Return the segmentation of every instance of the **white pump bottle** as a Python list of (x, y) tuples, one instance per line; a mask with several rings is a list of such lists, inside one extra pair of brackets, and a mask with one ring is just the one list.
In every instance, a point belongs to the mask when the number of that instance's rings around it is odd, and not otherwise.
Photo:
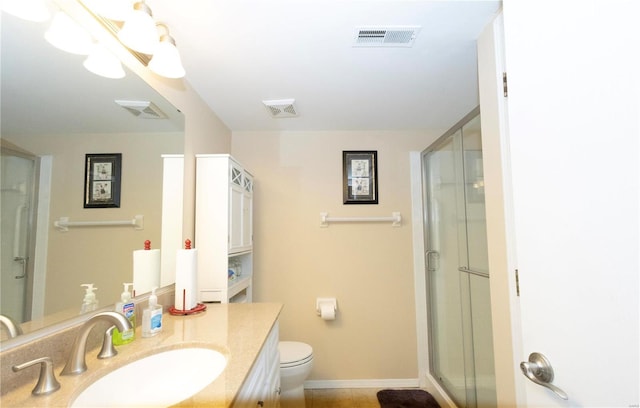
[(82, 284), (79, 286), (87, 288), (84, 290), (86, 290), (81, 307), (80, 313), (83, 314), (91, 311), (95, 311), (98, 307), (98, 301), (94, 292), (98, 288), (94, 288), (92, 284)]

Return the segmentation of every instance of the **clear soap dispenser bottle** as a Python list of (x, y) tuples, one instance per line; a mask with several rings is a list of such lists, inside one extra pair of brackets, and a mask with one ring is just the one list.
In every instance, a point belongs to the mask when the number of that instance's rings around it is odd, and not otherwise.
[(115, 311), (123, 314), (130, 322), (133, 328), (122, 332), (121, 332), (116, 328), (113, 333), (113, 345), (122, 345), (130, 343), (134, 340), (136, 323), (135, 312), (135, 305), (132, 299), (131, 293), (129, 291), (129, 287), (133, 285), (132, 283), (123, 283), (124, 289), (121, 295), (121, 301), (116, 304)]
[(91, 311), (95, 311), (98, 307), (98, 301), (94, 292), (98, 288), (94, 288), (92, 284), (81, 284), (80, 286), (85, 288), (85, 295), (83, 299), (83, 304), (82, 302), (80, 313), (83, 314)]
[(159, 333), (162, 329), (162, 317), (163, 311), (162, 306), (157, 304), (157, 297), (155, 293), (157, 287), (153, 287), (148, 302), (148, 307), (143, 311), (142, 330), (142, 337), (150, 337)]

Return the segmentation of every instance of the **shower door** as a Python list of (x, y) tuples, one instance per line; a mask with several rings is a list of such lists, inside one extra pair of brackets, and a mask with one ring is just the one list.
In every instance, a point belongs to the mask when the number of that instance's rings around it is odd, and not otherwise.
[(34, 226), (34, 213), (33, 215), (37, 162), (36, 157), (28, 155), (23, 152), (2, 146), (0, 165), (1, 188), (0, 207), (1, 253), (0, 251), (1, 296), (0, 313), (9, 317), (18, 322), (23, 322), (31, 319), (31, 290), (33, 283), (32, 255), (33, 251), (31, 230)]
[(430, 373), (445, 389), (453, 401), (460, 407), (485, 407), (496, 406), (495, 383), (487, 253), (481, 142), (479, 113), (476, 109), (423, 153), (423, 182), (424, 186), (427, 281), (429, 323)]

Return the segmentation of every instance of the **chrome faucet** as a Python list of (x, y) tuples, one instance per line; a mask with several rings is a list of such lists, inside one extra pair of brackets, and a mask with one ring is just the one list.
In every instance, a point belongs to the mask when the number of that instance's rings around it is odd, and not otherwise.
[(6, 327), (9, 334), (9, 338), (13, 338), (19, 335), (23, 334), (23, 332), (19, 324), (9, 317), (8, 316), (0, 315), (0, 323)]
[(78, 334), (74, 341), (73, 345), (66, 364), (60, 375), (77, 375), (87, 370), (85, 358), (87, 338), (91, 330), (96, 323), (100, 321), (105, 321), (115, 325), (117, 329), (121, 332), (132, 329), (132, 325), (126, 317), (120, 313), (108, 311), (98, 313), (89, 319), (82, 325)]
[(53, 372), (53, 363), (50, 357), (43, 357), (18, 365), (14, 365), (12, 369), (14, 373), (37, 364), (41, 365), (38, 381), (35, 387), (32, 391), (32, 394), (36, 396), (45, 395), (49, 394), (59, 389), (60, 385)]

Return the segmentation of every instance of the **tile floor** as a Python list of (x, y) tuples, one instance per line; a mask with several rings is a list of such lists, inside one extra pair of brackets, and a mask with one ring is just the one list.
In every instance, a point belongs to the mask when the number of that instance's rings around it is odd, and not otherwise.
[(380, 388), (358, 388), (348, 389), (344, 388), (342, 389), (309, 389), (305, 390), (306, 408), (380, 408), (376, 395)]

